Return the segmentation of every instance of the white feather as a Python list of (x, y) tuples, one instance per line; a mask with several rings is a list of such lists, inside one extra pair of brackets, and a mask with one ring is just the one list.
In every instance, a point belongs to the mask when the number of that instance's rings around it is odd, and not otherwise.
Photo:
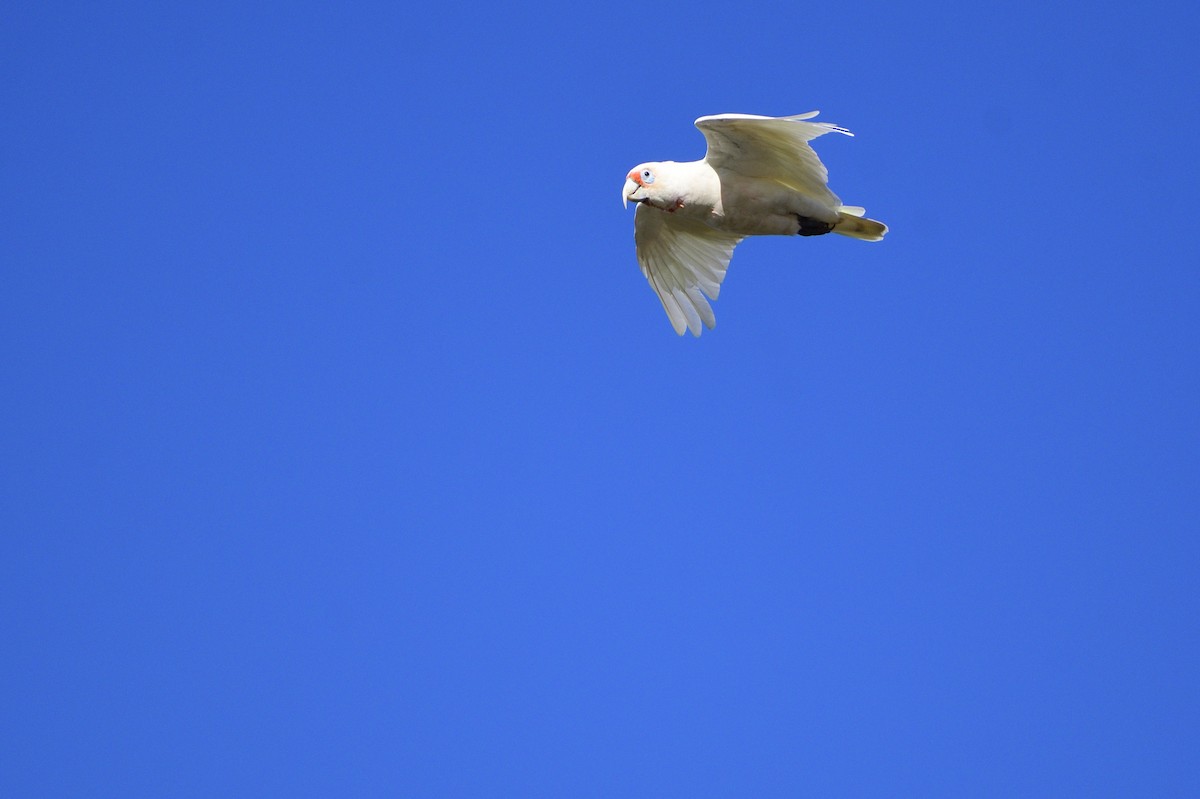
[(734, 248), (742, 237), (715, 230), (690, 218), (668, 213), (645, 205), (638, 205), (635, 217), (635, 239), (639, 263), (643, 272), (658, 296), (676, 332), (681, 336), (686, 328), (697, 337), (701, 331), (700, 323), (711, 329), (715, 324), (715, 317), (705, 295), (715, 300)]

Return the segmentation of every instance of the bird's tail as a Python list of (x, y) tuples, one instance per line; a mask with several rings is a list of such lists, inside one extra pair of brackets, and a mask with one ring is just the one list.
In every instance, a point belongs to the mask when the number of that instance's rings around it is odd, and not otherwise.
[(888, 231), (886, 224), (864, 217), (865, 209), (861, 207), (849, 206), (841, 206), (839, 210), (839, 219), (834, 225), (832, 232), (850, 237), (867, 241), (880, 241)]

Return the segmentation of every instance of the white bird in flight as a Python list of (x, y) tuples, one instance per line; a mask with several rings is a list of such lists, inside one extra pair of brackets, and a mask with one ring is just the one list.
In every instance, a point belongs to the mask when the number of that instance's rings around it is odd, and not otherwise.
[(628, 173), (622, 195), (626, 206), (631, 199), (638, 204), (635, 216), (635, 239), (638, 261), (679, 336), (686, 330), (699, 337), (702, 323), (711, 329), (716, 322), (707, 298), (715, 301), (735, 246), (750, 235), (820, 235), (831, 232), (868, 241), (879, 241), (887, 231), (886, 224), (863, 217), (864, 208), (843, 205), (827, 186), (827, 170), (807, 142), (829, 132), (854, 135), (837, 125), (807, 121), (819, 113), (815, 112), (785, 117), (727, 114), (700, 117), (694, 122), (707, 140), (707, 152), (703, 160), (681, 163), (671, 161), (642, 163)]

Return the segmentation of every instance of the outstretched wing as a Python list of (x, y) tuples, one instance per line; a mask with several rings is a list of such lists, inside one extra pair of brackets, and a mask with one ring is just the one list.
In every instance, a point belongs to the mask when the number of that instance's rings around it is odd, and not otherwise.
[(841, 202), (827, 187), (827, 170), (807, 142), (829, 132), (836, 132), (852, 136), (851, 132), (834, 124), (805, 121), (817, 116), (818, 111), (779, 118), (740, 114), (726, 114), (701, 117), (694, 122), (706, 138), (708, 148), (705, 159), (713, 168), (727, 170), (750, 177), (776, 180), (834, 208)]
[(715, 326), (715, 317), (706, 297), (715, 301), (734, 249), (742, 237), (714, 230), (699, 222), (640, 204), (635, 215), (635, 240), (638, 260), (643, 273), (658, 296), (676, 332), (681, 336), (686, 328), (695, 336), (701, 335), (701, 322), (710, 329)]

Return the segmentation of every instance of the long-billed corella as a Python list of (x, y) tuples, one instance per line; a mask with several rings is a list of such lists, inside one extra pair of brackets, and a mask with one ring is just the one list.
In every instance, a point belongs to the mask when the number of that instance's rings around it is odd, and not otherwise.
[(635, 216), (635, 243), (640, 267), (657, 294), (677, 334), (686, 330), (699, 337), (702, 325), (713, 328), (716, 320), (707, 299), (716, 300), (735, 246), (749, 235), (821, 235), (830, 232), (868, 241), (879, 241), (887, 231), (887, 225), (864, 217), (865, 208), (843, 205), (827, 185), (827, 170), (807, 142), (829, 132), (854, 135), (837, 125), (808, 121), (819, 112), (784, 117), (726, 114), (701, 117), (694, 122), (707, 140), (707, 154), (695, 162), (647, 162), (628, 172), (622, 195), (626, 204), (631, 200), (638, 204)]

